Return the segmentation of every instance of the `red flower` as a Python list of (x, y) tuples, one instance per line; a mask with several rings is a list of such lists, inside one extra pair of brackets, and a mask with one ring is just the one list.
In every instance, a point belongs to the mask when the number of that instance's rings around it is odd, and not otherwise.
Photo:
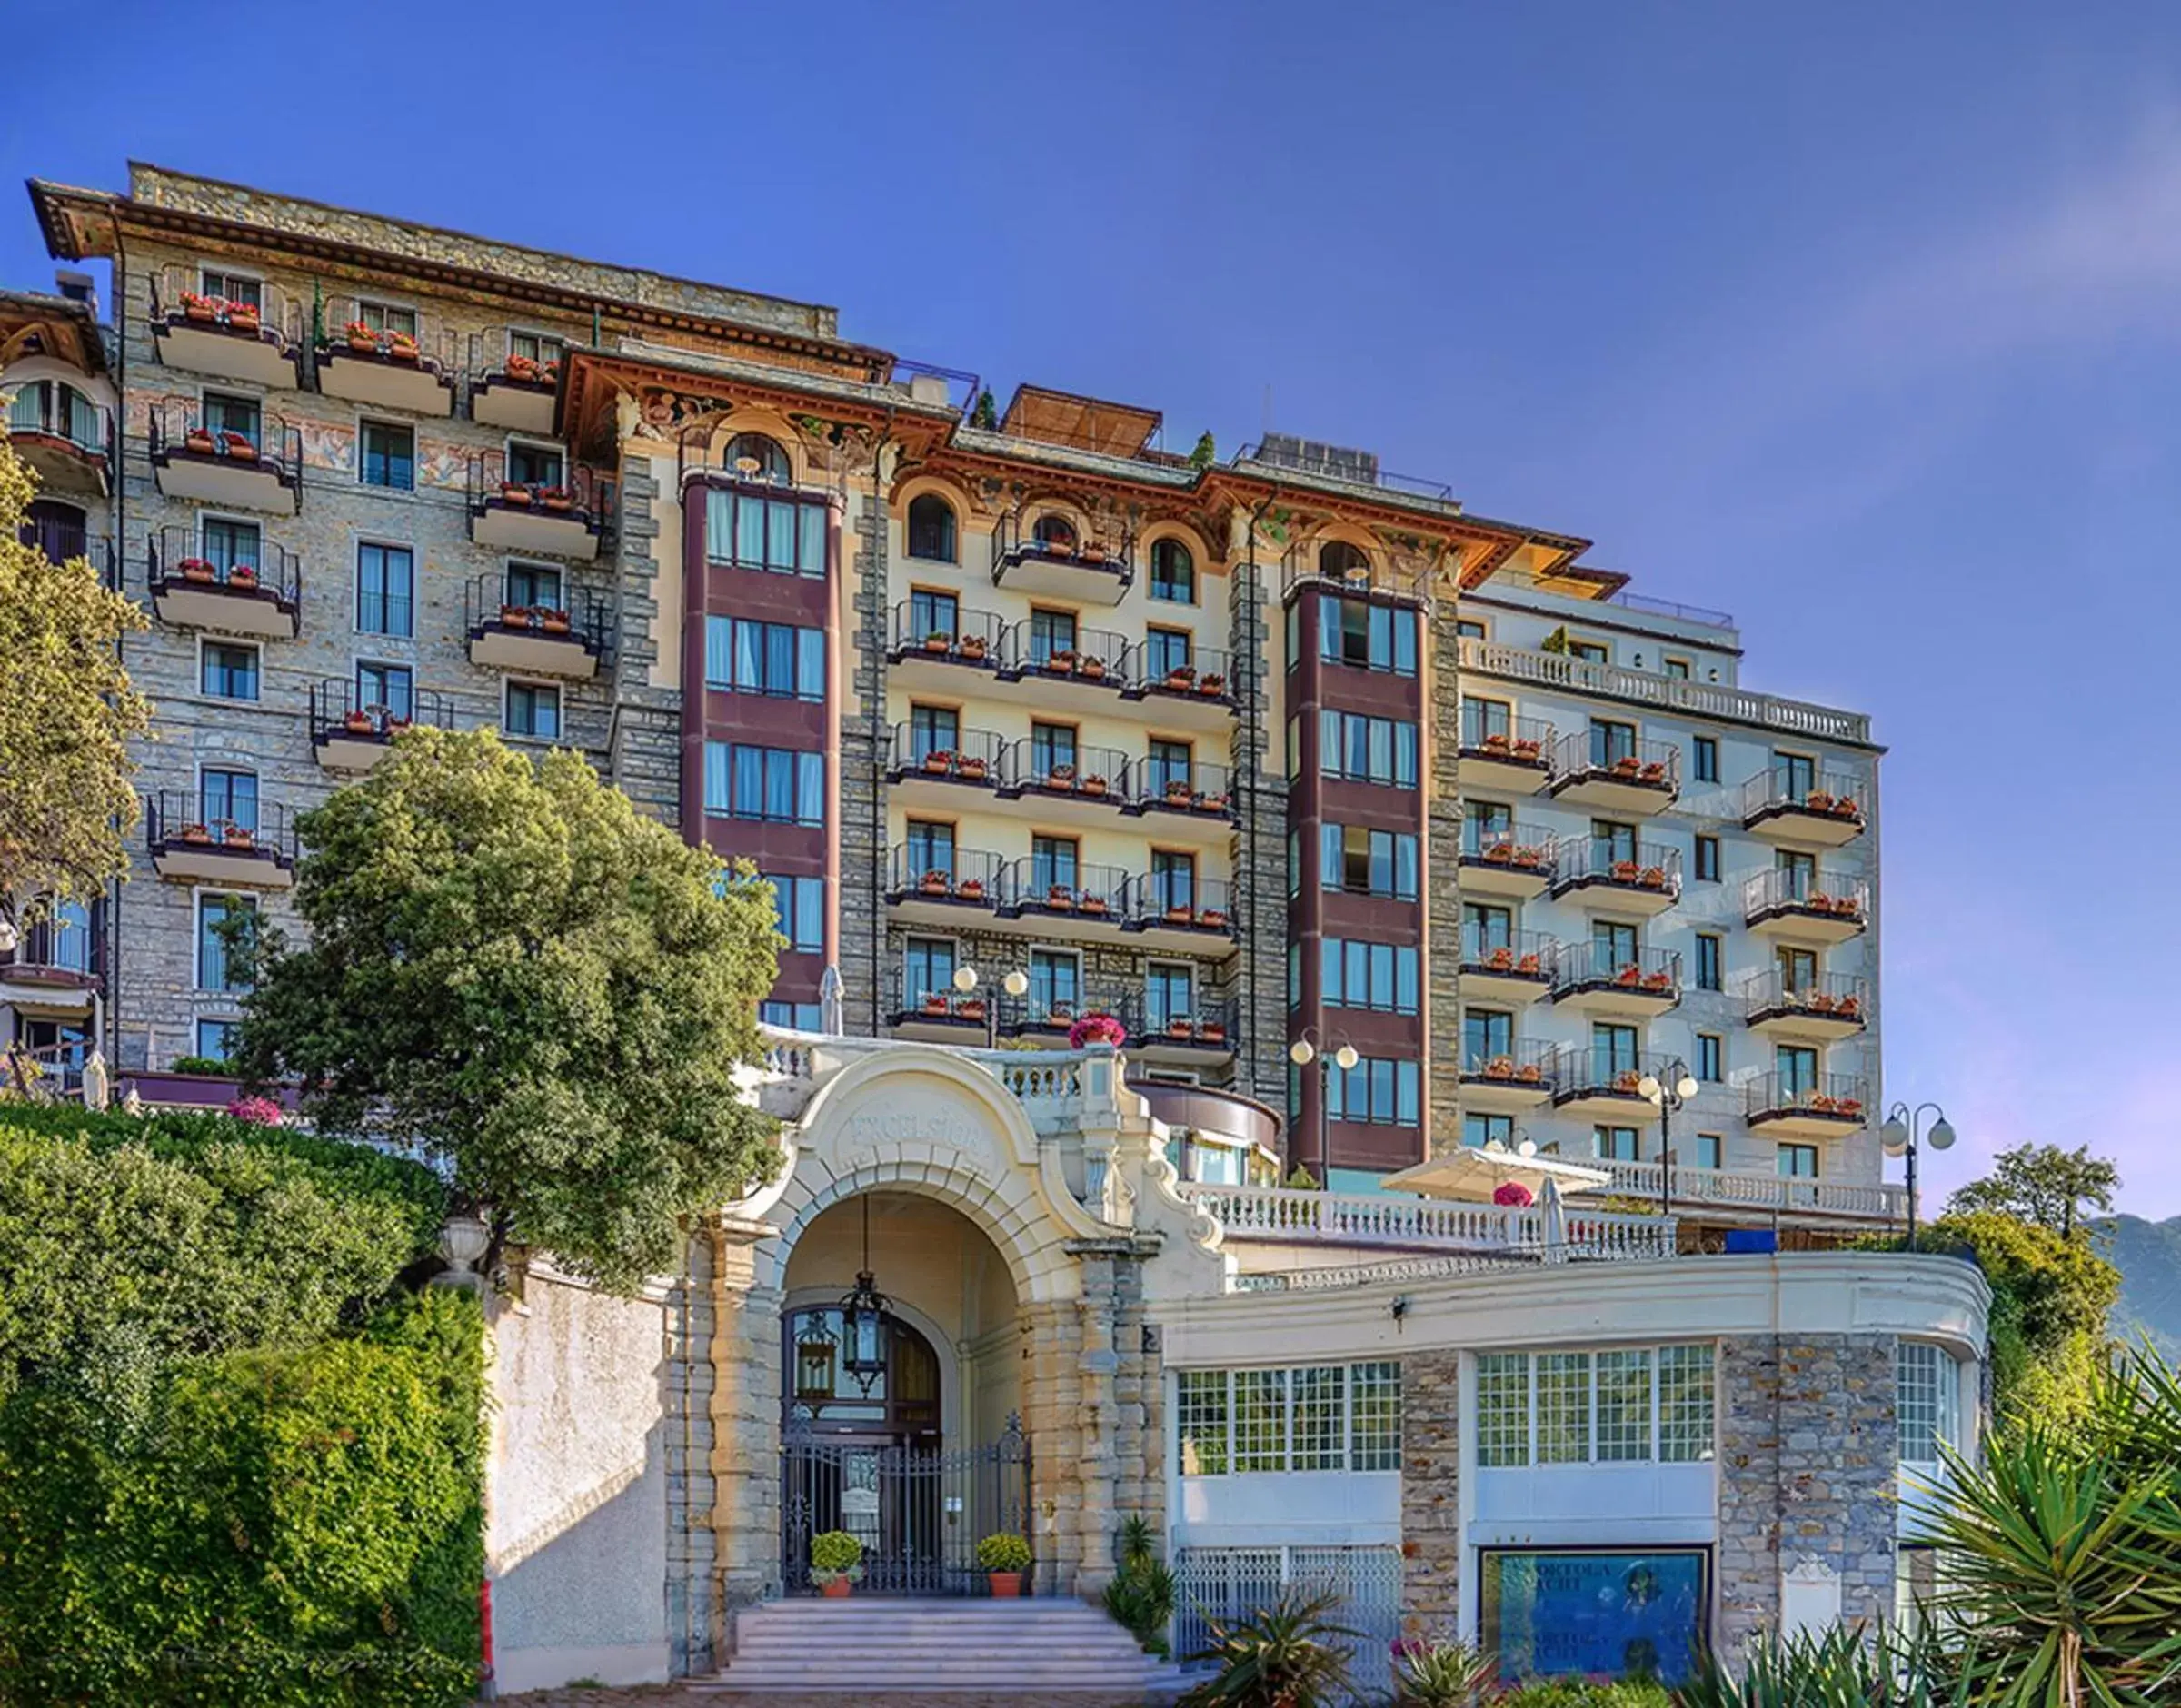
[(1511, 1180), (1503, 1183), (1495, 1189), (1492, 1199), (1495, 1205), (1507, 1207), (1527, 1208), (1534, 1204), (1534, 1197), (1530, 1190), (1519, 1182)]

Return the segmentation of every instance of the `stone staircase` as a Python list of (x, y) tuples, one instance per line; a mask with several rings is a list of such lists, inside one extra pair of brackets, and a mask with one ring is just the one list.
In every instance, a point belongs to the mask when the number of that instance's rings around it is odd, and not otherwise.
[(840, 1601), (804, 1597), (745, 1608), (736, 1618), (733, 1659), (712, 1679), (690, 1683), (693, 1692), (772, 1693), (831, 1692), (857, 1696), (891, 1693), (952, 1693), (1098, 1705), (1170, 1703), (1184, 1686), (1180, 1671), (1141, 1653), (1131, 1637), (1100, 1611), (1075, 1599), (915, 1599), (860, 1596)]

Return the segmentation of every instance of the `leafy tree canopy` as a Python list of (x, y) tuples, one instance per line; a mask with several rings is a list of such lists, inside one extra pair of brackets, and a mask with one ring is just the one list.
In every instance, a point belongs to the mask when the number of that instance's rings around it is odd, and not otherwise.
[(253, 1080), (295, 1077), (324, 1130), (410, 1134), (449, 1169), (457, 1197), (489, 1212), (497, 1236), (543, 1247), (604, 1286), (628, 1291), (674, 1264), (680, 1217), (719, 1207), (772, 1170), (771, 1126), (737, 1091), (736, 1071), (760, 1056), (755, 1008), (775, 978), (777, 938), (769, 891), (747, 872), (722, 885), (717, 860), (640, 813), (575, 754), (555, 751), (536, 763), (502, 745), (493, 732), (407, 731), (370, 776), (301, 818), (295, 906), (311, 936), (299, 947), (271, 932), (256, 949), (236, 1066)]
[(92, 896), (126, 866), (123, 837), (137, 818), (127, 740), (147, 727), (149, 705), (132, 690), (118, 651), (122, 636), (145, 624), (134, 604), (105, 588), (91, 563), (81, 556), (58, 565), (20, 537), (35, 480), (4, 440), (0, 440), (0, 904), (21, 903), (42, 894), (78, 898)]
[(2012, 1216), (2071, 1239), (2084, 1224), (2083, 1205), (2110, 1213), (2120, 1180), (2112, 1162), (2092, 1156), (2085, 1146), (2069, 1152), (2056, 1145), (2025, 1144), (1996, 1156), (1991, 1174), (1956, 1191), (1947, 1201), (1949, 1213), (1994, 1212)]

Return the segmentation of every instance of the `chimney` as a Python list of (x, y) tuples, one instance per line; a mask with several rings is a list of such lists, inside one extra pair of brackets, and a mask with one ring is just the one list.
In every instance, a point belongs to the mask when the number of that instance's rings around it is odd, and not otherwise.
[(95, 320), (99, 311), (95, 282), (89, 273), (73, 269), (57, 269), (55, 275), (56, 291), (64, 299), (86, 305)]

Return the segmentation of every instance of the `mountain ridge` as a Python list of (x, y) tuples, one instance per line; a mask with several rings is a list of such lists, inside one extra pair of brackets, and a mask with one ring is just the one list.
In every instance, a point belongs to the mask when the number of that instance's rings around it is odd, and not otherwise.
[(2104, 1236), (2106, 1256), (2122, 1273), (2121, 1293), (2107, 1319), (2110, 1332), (2130, 1346), (2146, 1337), (2170, 1362), (2181, 1362), (2181, 1215), (2156, 1222), (2122, 1213), (2096, 1224)]

